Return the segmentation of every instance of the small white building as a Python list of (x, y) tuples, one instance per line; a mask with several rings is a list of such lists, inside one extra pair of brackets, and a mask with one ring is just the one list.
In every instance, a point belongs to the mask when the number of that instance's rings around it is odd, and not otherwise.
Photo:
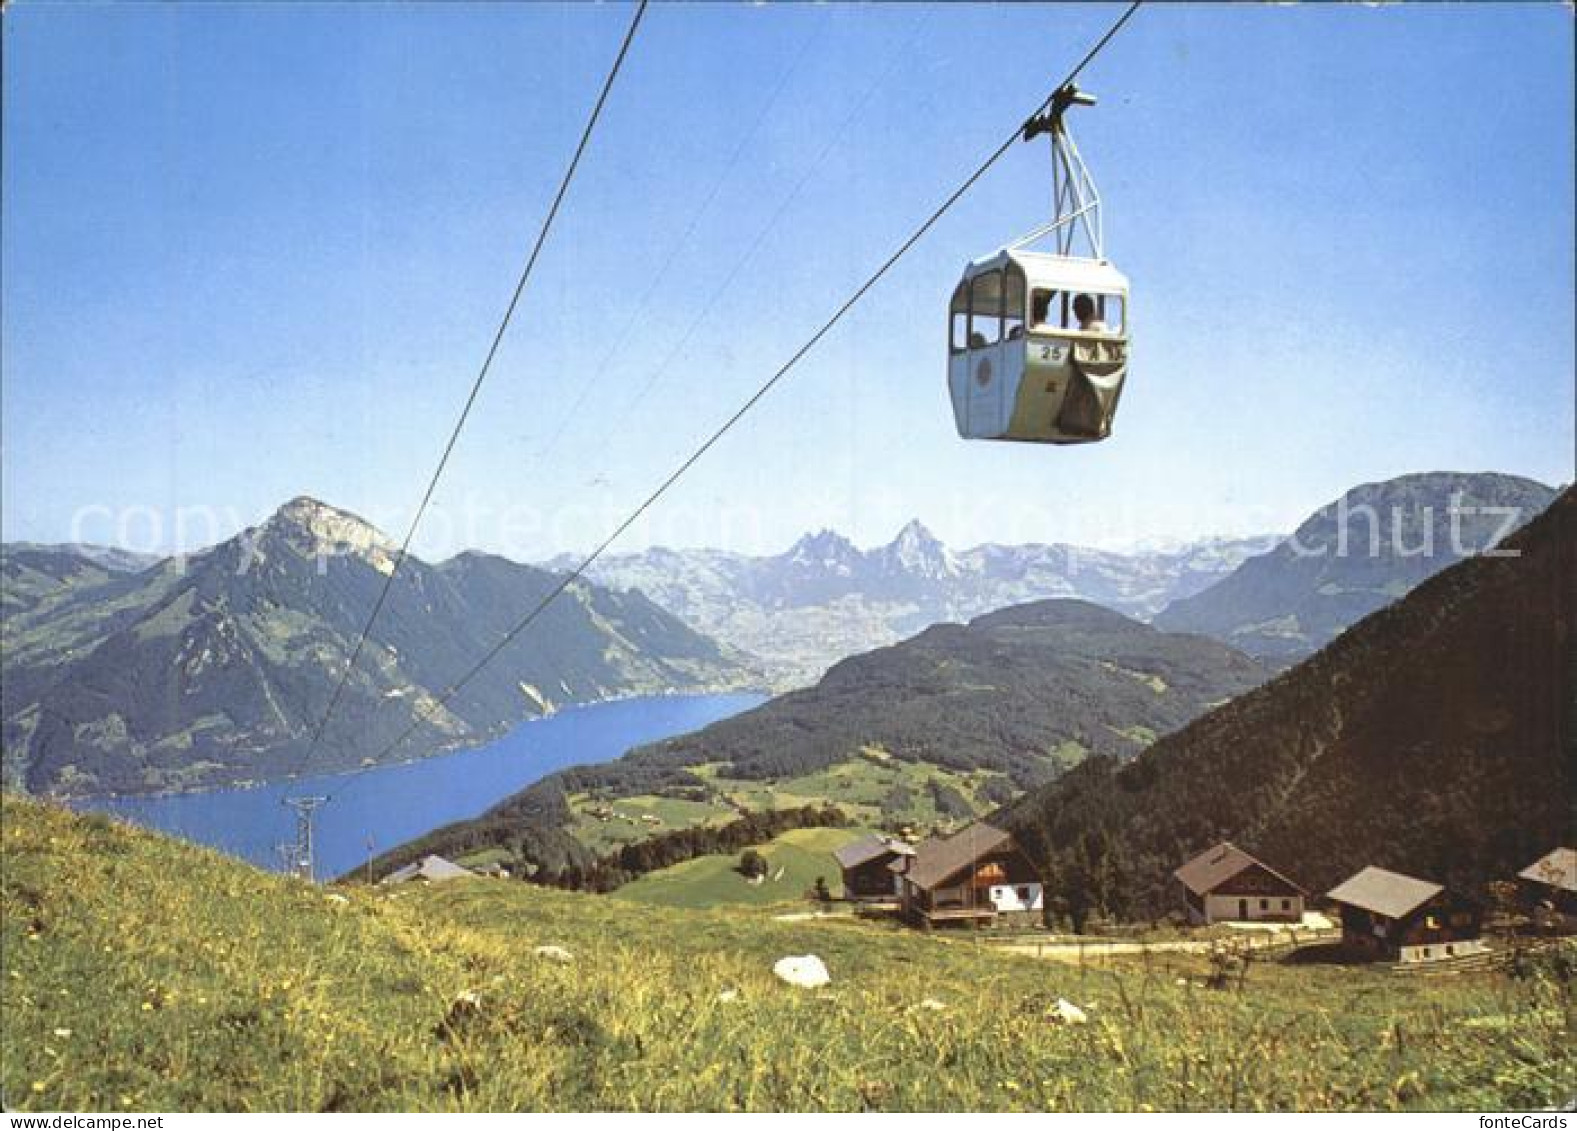
[(406, 865), (384, 877), (379, 883), (388, 885), (412, 882), (435, 883), (476, 876), (472, 871), (436, 855), (428, 855), (418, 862)]
[(1302, 922), (1305, 906), (1306, 892), (1300, 886), (1230, 842), (1223, 842), (1193, 858), (1175, 871), (1174, 876), (1183, 886), (1190, 921), (1197, 924), (1224, 922)]

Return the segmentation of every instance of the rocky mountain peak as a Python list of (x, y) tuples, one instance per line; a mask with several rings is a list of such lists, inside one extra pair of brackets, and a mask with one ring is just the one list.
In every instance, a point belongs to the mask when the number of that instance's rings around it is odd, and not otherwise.
[(900, 531), (895, 540), (895, 545), (920, 547), (941, 546), (941, 541), (917, 518), (909, 521)]
[(860, 551), (843, 535), (829, 529), (824, 529), (816, 533), (803, 535), (790, 549), (787, 556), (790, 561), (800, 565), (812, 565), (845, 570), (861, 558)]
[[(1379, 482), (1360, 484), (1320, 509), (1297, 528), (1291, 548), (1337, 544), (1349, 555), (1354, 541), (1368, 540), (1374, 545), (1366, 550), (1369, 557), (1409, 556), (1404, 546), (1416, 545), (1433, 551), (1436, 538), (1447, 541), (1449, 558), (1440, 565), (1488, 549), (1542, 511), (1555, 496), (1552, 487), (1522, 477), (1490, 473), (1432, 472), (1411, 474)], [(1421, 535), (1432, 530), (1427, 547)]]
[(953, 557), (940, 540), (916, 518), (910, 521), (899, 533), (894, 541), (880, 551), (884, 563), (890, 571), (928, 578), (952, 577), (958, 575), (959, 568)]
[(398, 548), (381, 531), (353, 513), (339, 509), (307, 496), (298, 496), (280, 508), (263, 526), (263, 539), (277, 538), (304, 555), (315, 557), (354, 556), (363, 559), (381, 572), (391, 572)]
[(1166, 631), (1210, 634), (1257, 655), (1294, 658), (1313, 652), (1368, 615), (1388, 605), (1426, 579), (1460, 560), (1486, 552), (1543, 510), (1555, 495), (1551, 487), (1520, 477), (1489, 473), (1427, 472), (1356, 486), (1317, 511), (1272, 550), (1249, 558), (1216, 585), (1173, 602), (1154, 621)]

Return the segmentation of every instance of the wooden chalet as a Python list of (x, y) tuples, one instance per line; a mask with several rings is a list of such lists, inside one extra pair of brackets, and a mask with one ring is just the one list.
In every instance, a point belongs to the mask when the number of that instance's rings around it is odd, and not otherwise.
[(1326, 897), (1340, 907), (1344, 948), (1357, 956), (1411, 963), (1437, 960), (1482, 952), (1485, 948), (1481, 938), (1482, 906), (1433, 882), (1369, 866), (1328, 892)]
[(900, 879), (890, 866), (896, 861), (913, 856), (916, 850), (906, 842), (892, 837), (872, 834), (844, 846), (833, 853), (841, 872), (845, 898), (853, 900), (896, 899), (900, 893)]
[(1039, 918), (1045, 896), (1040, 876), (1008, 832), (978, 821), (949, 837), (928, 840), (917, 846), (912, 856), (895, 861), (888, 867), (898, 876), (901, 913), (909, 922), (928, 927), (952, 923), (981, 925), (1012, 917)]
[(1577, 926), (1577, 851), (1570, 847), (1558, 847), (1517, 874), (1519, 894), (1525, 906), (1549, 925)]
[(1190, 921), (1197, 924), (1224, 922), (1302, 922), (1307, 892), (1296, 883), (1231, 843), (1223, 842), (1191, 859), (1173, 873), (1181, 885)]

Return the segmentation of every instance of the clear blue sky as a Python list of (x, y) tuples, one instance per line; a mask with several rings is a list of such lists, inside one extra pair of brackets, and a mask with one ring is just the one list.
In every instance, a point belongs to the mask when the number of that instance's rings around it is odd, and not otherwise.
[[(1573, 58), (1568, 6), (1150, 7), (1083, 76), (1102, 101), (1075, 126), (1107, 200), (1108, 253), (1134, 280), (1135, 365), (1112, 441), (1078, 450), (960, 442), (954, 434), (944, 383), (945, 302), (962, 266), (1041, 221), (1049, 192), (1045, 143), (1012, 152), (630, 540), (777, 550), (807, 528), (834, 526), (869, 544), (918, 515), (952, 544), (1049, 539), (1108, 543), (1282, 527), (1354, 483), (1422, 469), (1495, 469), (1562, 483), (1573, 478)], [(630, 14), (627, 6), (46, 5), (23, 2), (4, 11), (4, 537), (205, 542), (306, 492), (403, 530), (496, 322)], [(470, 542), (524, 557), (589, 546), (787, 356), (1021, 118), (1120, 10), (1111, 6), (695, 6), (652, 8), (418, 547), (433, 556)]]

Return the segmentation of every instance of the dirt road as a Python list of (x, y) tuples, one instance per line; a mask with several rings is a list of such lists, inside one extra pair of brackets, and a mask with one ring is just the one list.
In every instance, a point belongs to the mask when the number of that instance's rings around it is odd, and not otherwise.
[(1277, 931), (1254, 931), (1226, 937), (1145, 941), (1094, 938), (1079, 940), (1026, 940), (988, 944), (1004, 952), (1062, 961), (1080, 962), (1085, 959), (1151, 953), (1207, 953), (1216, 945), (1227, 942), (1237, 948), (1262, 950), (1295, 943), (1299, 945), (1327, 942), (1340, 937), (1340, 931), (1303, 929), (1295, 932)]

